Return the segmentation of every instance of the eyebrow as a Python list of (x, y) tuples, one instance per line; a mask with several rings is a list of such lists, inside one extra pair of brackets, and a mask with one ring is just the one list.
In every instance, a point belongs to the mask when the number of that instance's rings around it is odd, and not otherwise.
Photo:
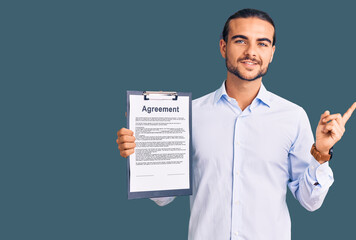
[(266, 41), (270, 43), (271, 44), (272, 44), (271, 40), (267, 38), (260, 38), (256, 40), (259, 41)]
[(247, 39), (245, 40), (249, 39), (245, 36), (243, 35), (235, 35), (231, 37), (232, 40), (238, 38)]
[[(247, 40), (248, 38), (246, 36), (242, 35), (235, 35), (231, 37), (231, 40), (238, 38), (246, 39)], [(258, 38), (257, 41), (266, 41), (270, 43), (271, 45), (272, 43), (272, 41), (270, 39), (266, 38)]]

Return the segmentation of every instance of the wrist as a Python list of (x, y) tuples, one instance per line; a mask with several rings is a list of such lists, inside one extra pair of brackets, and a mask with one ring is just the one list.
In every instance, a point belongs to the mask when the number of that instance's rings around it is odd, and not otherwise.
[(318, 142), (314, 143), (316, 150), (322, 155), (328, 155), (329, 153), (330, 148), (326, 148), (325, 150), (325, 146), (323, 149), (319, 144), (318, 146)]
[(321, 155), (329, 155), (329, 150), (323, 151), (319, 151), (317, 147), (316, 150), (320, 152)]
[(325, 152), (326, 151), (320, 152), (317, 148), (315, 142), (312, 146), (312, 147), (310, 152), (315, 159), (321, 164), (322, 164), (328, 161), (332, 158), (333, 150), (333, 148), (332, 148)]

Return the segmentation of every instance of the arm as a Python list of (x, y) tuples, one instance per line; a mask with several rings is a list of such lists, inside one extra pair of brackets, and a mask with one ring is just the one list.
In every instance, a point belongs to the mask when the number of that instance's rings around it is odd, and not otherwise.
[[(303, 207), (310, 211), (317, 210), (322, 204), (328, 191), (334, 180), (332, 171), (329, 165), (328, 161), (317, 160), (309, 153), (312, 140), (312, 134), (306, 113), (303, 110), (299, 123), (297, 137), (291, 148), (289, 153), (291, 182), (288, 185), (295, 198), (300, 202)], [(330, 148), (341, 139), (345, 131), (345, 124), (351, 116), (356, 107), (356, 103), (354, 103), (342, 117), (341, 114), (336, 114), (330, 115), (329, 111), (325, 111), (321, 116), (316, 132), (316, 149), (323, 155), (328, 155)]]
[(316, 211), (322, 204), (330, 187), (334, 181), (333, 174), (328, 162), (321, 164), (315, 160), (313, 156), (310, 153), (310, 149), (314, 141), (312, 132), (307, 115), (303, 109), (300, 115), (297, 136), (289, 152), (290, 170), (289, 168), (290, 180), (288, 186), (294, 196), (300, 203), (303, 207), (310, 211)]

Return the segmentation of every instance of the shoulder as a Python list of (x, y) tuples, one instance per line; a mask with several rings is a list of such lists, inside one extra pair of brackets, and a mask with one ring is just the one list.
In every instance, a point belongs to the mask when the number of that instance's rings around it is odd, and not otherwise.
[(311, 130), (309, 119), (305, 110), (300, 106), (288, 100), (273, 93), (271, 93), (271, 102), (270, 115), (274, 119), (277, 124), (278, 122), (278, 128), (282, 129), (291, 134), (287, 134), (294, 142), (297, 137), (302, 133), (307, 136), (309, 140), (313, 138), (313, 134)]
[(293, 114), (299, 115), (302, 114), (306, 114), (304, 109), (300, 106), (290, 101), (271, 92), (270, 93), (271, 103), (273, 104), (273, 108), (277, 110), (278, 111), (284, 111), (289, 112)]
[(212, 106), (214, 102), (215, 95), (216, 91), (212, 92), (203, 96), (193, 100), (192, 103), (193, 110), (195, 108), (205, 107), (208, 106)]
[(303, 125), (307, 126), (310, 125), (308, 116), (305, 110), (300, 106), (286, 99), (275, 94), (270, 92), (270, 99), (271, 104), (270, 113), (273, 115), (278, 116), (279, 121), (277, 122), (281, 123), (284, 122), (285, 124), (290, 126), (291, 128), (295, 127), (298, 128)]

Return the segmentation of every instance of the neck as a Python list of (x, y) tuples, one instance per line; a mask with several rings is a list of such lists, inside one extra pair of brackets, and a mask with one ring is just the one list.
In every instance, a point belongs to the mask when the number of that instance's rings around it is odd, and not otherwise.
[(253, 81), (249, 81), (243, 80), (239, 78), (233, 74), (229, 72), (228, 71), (227, 78), (225, 86), (226, 84), (226, 91), (229, 97), (233, 98), (237, 101), (239, 106), (242, 111), (248, 106), (252, 103), (253, 99), (256, 97), (261, 86), (262, 81), (262, 77)]

